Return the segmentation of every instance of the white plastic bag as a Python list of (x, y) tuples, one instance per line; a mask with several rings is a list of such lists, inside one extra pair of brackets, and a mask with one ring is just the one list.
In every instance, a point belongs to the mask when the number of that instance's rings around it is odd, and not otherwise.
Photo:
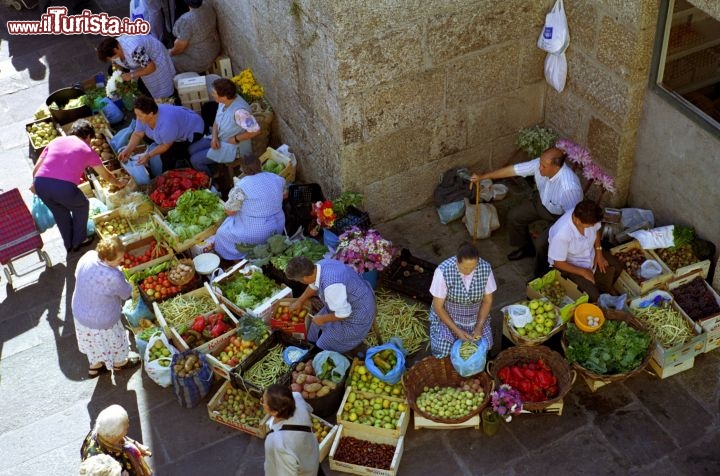
[(666, 248), (674, 246), (674, 224), (662, 227), (654, 228), (650, 230), (639, 230), (628, 234), (638, 241), (643, 249), (651, 249)]
[[(167, 388), (172, 384), (170, 363), (171, 364), (173, 355), (178, 352), (170, 343), (162, 332), (158, 331), (150, 337), (143, 357), (145, 370), (149, 377), (157, 384), (162, 387)], [(150, 361), (151, 351), (156, 341), (161, 341), (166, 348), (170, 350), (169, 356), (159, 358), (155, 360)], [(162, 365), (161, 361), (163, 364), (167, 362), (167, 366)]]
[(546, 80), (550, 86), (554, 88), (558, 92), (563, 92), (566, 83), (567, 71), (567, 60), (564, 52), (558, 54), (552, 54), (550, 53), (546, 56), (544, 70)]
[(521, 328), (533, 321), (533, 317), (530, 309), (528, 306), (517, 304), (502, 307), (502, 311), (506, 313), (512, 324), (515, 328)]
[[(464, 222), (469, 233), (472, 237), (477, 231), (477, 238), (485, 239), (490, 237), (492, 231), (498, 229), (500, 225), (496, 208), (492, 204), (482, 203), (474, 206), (466, 197), (465, 202), (465, 213)], [(478, 216), (478, 222), (476, 225), (476, 207), (479, 207)]]
[(537, 42), (537, 47), (551, 54), (558, 54), (564, 52), (570, 42), (567, 20), (564, 9), (563, 0), (557, 0), (552, 9), (547, 13), (544, 25)]
[(660, 264), (656, 260), (648, 259), (643, 262), (640, 268), (639, 274), (642, 278), (647, 280), (656, 277), (662, 273), (662, 268)]
[(650, 229), (654, 227), (654, 213), (650, 210), (635, 208), (623, 208), (621, 211), (621, 222), (624, 228), (632, 228), (647, 223)]

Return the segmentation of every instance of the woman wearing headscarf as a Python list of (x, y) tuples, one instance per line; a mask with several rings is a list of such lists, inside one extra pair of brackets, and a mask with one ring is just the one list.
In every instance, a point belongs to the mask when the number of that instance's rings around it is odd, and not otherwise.
[(236, 181), (235, 185), (229, 193), (225, 211), (229, 215), (220, 226), (215, 236), (215, 252), (227, 260), (238, 260), (243, 258), (244, 254), (237, 250), (236, 244), (253, 245), (264, 243), (270, 236), (283, 232), (285, 223), (285, 216), (282, 208), (285, 180), (276, 174), (262, 171), (259, 159), (254, 156), (244, 156), (242, 164), (243, 177)]
[(173, 46), (169, 51), (177, 73), (190, 72), (197, 72), (202, 74), (208, 70), (220, 53), (221, 48), (219, 34), (217, 28), (217, 18), (212, 5), (203, 4), (203, 0), (184, 0), (190, 10), (178, 18), (173, 28), (173, 34), (176, 38)]
[(110, 456), (119, 463), (127, 476), (149, 476), (154, 473), (145, 460), (145, 456), (152, 456), (152, 453), (148, 447), (128, 437), (129, 419), (126, 411), (121, 405), (112, 405), (99, 412), (94, 427), (87, 435), (81, 447), (81, 460), (84, 461), (93, 456), (102, 454)]
[(493, 338), (489, 316), (492, 305), (492, 294), (497, 287), (490, 264), (481, 258), (477, 249), (473, 244), (466, 242), (460, 245), (456, 255), (440, 263), (434, 274), (430, 289), (433, 299), (430, 315), (430, 342), (432, 355), (440, 359), (449, 354), (453, 344), (458, 339), (465, 341), (485, 339), (489, 350), (493, 344)]

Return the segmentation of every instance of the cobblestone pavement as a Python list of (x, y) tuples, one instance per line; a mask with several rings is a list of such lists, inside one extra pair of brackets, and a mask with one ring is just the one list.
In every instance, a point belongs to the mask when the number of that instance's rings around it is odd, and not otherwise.
[[(0, 434), (1, 476), (77, 475), (80, 445), (100, 409), (117, 402), (125, 407), (131, 417), (130, 435), (154, 448), (151, 463), (158, 475), (262, 475), (263, 441), (209, 421), (205, 405), (183, 410), (176, 402), (171, 390), (158, 387), (140, 370), (118, 374), (114, 387), (107, 375), (91, 381), (86, 378), (87, 359), (78, 352), (70, 308), (77, 254), (67, 259), (56, 227), (44, 233), (42, 238), (55, 266), (30, 272), (10, 286), (3, 277), (0, 283)], [(445, 431), (408, 429), (400, 470), (401, 475), (441, 474), (490, 475), (558, 474), (713, 475), (720, 473), (719, 400), (720, 351), (699, 356), (693, 369), (662, 381), (648, 374), (592, 392), (578, 379), (565, 399), (563, 415), (522, 415), (503, 427), (491, 439), (472, 429)], [(93, 52), (99, 38), (84, 36), (48, 37), (10, 37), (3, 25), (0, 41), (0, 189), (19, 188), (28, 204), (31, 169), (23, 127), (50, 92), (86, 78), (102, 69)], [(462, 225), (439, 226), (433, 209), (427, 208), (378, 226), (384, 234), (422, 258), (437, 262), (452, 254), (458, 242), (467, 236)], [(499, 308), (523, 297), (526, 279), (532, 271), (530, 260), (509, 263), (504, 256), (509, 251), (502, 228), (480, 245), (483, 256), (493, 264), (499, 286), (493, 313), (495, 328), (499, 328)], [(93, 9), (125, 16), (127, 2), (97, 0)], [(36, 19), (38, 10), (15, 13), (0, 4), (0, 19)], [(521, 182), (510, 182), (515, 199), (526, 191)], [(497, 203), (502, 218), (514, 198)], [(32, 266), (33, 259), (19, 262), (21, 270)]]

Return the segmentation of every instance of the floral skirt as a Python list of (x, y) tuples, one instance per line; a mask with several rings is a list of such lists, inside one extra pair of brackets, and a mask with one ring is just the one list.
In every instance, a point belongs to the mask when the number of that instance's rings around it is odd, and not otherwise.
[(130, 349), (128, 332), (124, 327), (120, 319), (115, 325), (109, 329), (94, 329), (84, 326), (75, 319), (75, 328), (79, 351), (87, 356), (90, 365), (100, 363), (104, 363), (108, 370), (112, 369), (114, 363), (120, 363), (127, 359)]

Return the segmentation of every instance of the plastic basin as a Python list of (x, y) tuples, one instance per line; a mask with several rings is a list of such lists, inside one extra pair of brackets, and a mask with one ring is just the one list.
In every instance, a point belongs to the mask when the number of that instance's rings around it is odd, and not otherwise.
[[(590, 333), (599, 330), (603, 325), (605, 321), (605, 317), (603, 311), (596, 305), (588, 303), (583, 303), (576, 307), (574, 314), (574, 323), (582, 331)], [(587, 316), (600, 317), (598, 326), (589, 326), (587, 323)]]

